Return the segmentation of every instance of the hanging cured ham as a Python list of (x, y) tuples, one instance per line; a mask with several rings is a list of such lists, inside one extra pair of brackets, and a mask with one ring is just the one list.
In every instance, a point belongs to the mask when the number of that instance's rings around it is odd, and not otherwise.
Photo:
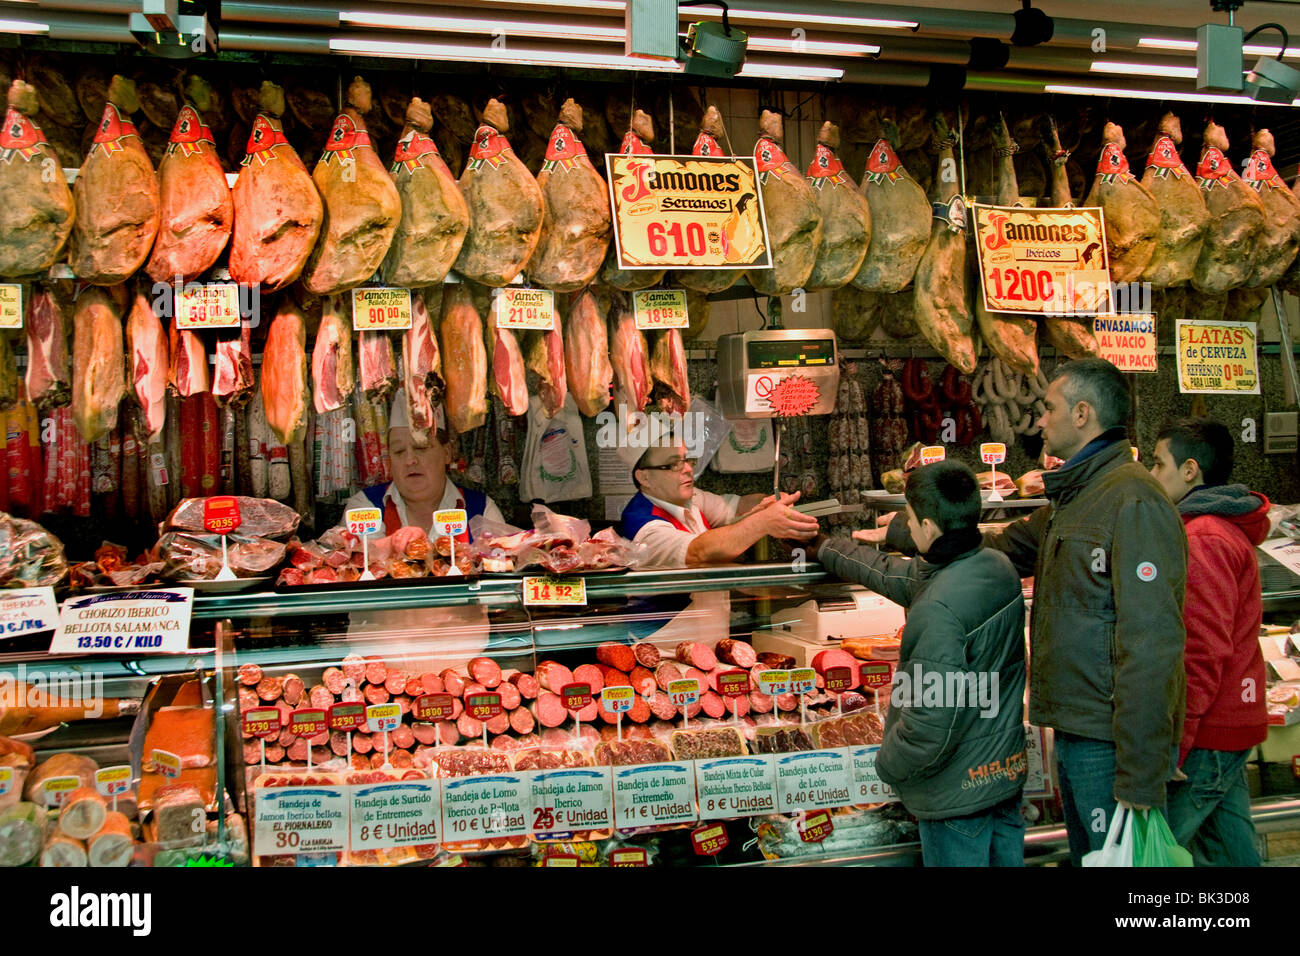
[(261, 390), (267, 424), (281, 445), (291, 448), (302, 440), (306, 432), (309, 397), (305, 343), (305, 322), (302, 312), (292, 301), (286, 300), (279, 308), (271, 323), (263, 352)]
[(564, 103), (547, 145), (544, 162), (536, 180), (544, 198), (544, 219), (537, 247), (527, 267), (530, 281), (552, 290), (568, 292), (583, 288), (594, 278), (604, 259), (610, 242), (611, 218), (609, 191), (604, 180), (593, 166), (579, 137), (583, 128), (583, 111), (572, 98)]
[(911, 283), (929, 239), (930, 206), (925, 193), (903, 166), (889, 140), (897, 141), (898, 131), (892, 122), (886, 122), (885, 131), (889, 139), (883, 138), (877, 141), (869, 154), (861, 188), (871, 212), (871, 239), (861, 267), (851, 283), (863, 291), (884, 293), (901, 291)]
[(1251, 288), (1271, 286), (1281, 278), (1296, 257), (1300, 236), (1300, 200), (1286, 186), (1271, 163), (1276, 147), (1270, 130), (1260, 129), (1254, 133), (1252, 155), (1246, 165), (1243, 180), (1257, 192), (1265, 212), (1265, 221), (1257, 241), (1254, 259), (1254, 269), (1246, 285)]
[(515, 154), (506, 137), (508, 124), (505, 106), (493, 98), (484, 109), (481, 125), (477, 129), (469, 160), (458, 182), (470, 212), (470, 226), (455, 266), (462, 275), (487, 286), (500, 287), (509, 284), (523, 269), (537, 247), (544, 216), (544, 200), (536, 180)]
[(527, 413), (529, 397), (527, 392), (524, 359), (514, 331), (497, 325), (495, 310), (489, 310), (487, 339), (488, 345), (488, 359), (492, 374), (493, 394), (501, 400), (508, 414), (513, 417)]
[(381, 331), (362, 331), (359, 336), (359, 352), (361, 387), (367, 401), (386, 404), (397, 387), (399, 379), (392, 343), (388, 332)]
[(1159, 123), (1159, 132), (1149, 154), (1142, 183), (1156, 200), (1161, 216), (1154, 253), (1141, 277), (1142, 281), (1151, 283), (1154, 290), (1186, 284), (1192, 277), (1202, 246), (1209, 218), (1204, 199), (1196, 183), (1184, 165), (1178, 151), (1183, 138), (1179, 118), (1172, 113), (1166, 113)]
[(1225, 154), (1229, 141), (1222, 127), (1210, 120), (1203, 136), (1203, 147), (1196, 174), (1210, 217), (1205, 237), (1192, 279), (1192, 285), (1202, 293), (1219, 294), (1245, 284), (1253, 274), (1256, 243), (1264, 226), (1265, 212), (1260, 198), (1237, 174)]
[(444, 292), (439, 337), (446, 381), (445, 406), (448, 423), (456, 433), (463, 434), (485, 423), (488, 411), (487, 387), (488, 375), (488, 358), (484, 344), (483, 323), (469, 291), (464, 284), (456, 284)]
[(219, 407), (241, 406), (251, 399), (256, 383), (252, 362), (251, 323), (243, 320), (238, 331), (225, 331), (218, 337), (216, 345), (216, 358), (211, 387), (213, 398)]
[(167, 149), (158, 169), (161, 203), (158, 235), (146, 271), (157, 282), (188, 282), (211, 268), (229, 241), (233, 224), (233, 199), (216, 150), (212, 133), (193, 106), (184, 105), (177, 117)]
[[(566, 336), (564, 329), (565, 325), (557, 314), (554, 328), (547, 331), (529, 331), (525, 337), (526, 370), (536, 376), (535, 393), (539, 398), (547, 418), (554, 418), (563, 407), (565, 396), (570, 387), (565, 360), (568, 339), (574, 339), (574, 331), (570, 320), (570, 334)], [(591, 294), (585, 292), (575, 297), (575, 301), (582, 295)]]
[(771, 296), (784, 295), (805, 286), (816, 262), (822, 238), (822, 217), (813, 189), (785, 154), (783, 148), (783, 121), (781, 115), (765, 110), (759, 122), (760, 135), (754, 148), (754, 155), (768, 228), (769, 252), (773, 264), (771, 269), (751, 269), (746, 275), (756, 291)]
[(404, 380), (403, 386), (408, 406), (408, 414), (413, 442), (419, 447), (426, 447), (436, 424), (434, 406), (442, 400), (444, 390), (441, 357), (426, 299), (428, 295), (437, 309), (441, 304), (441, 290), (435, 288), (413, 296), (411, 326), (403, 335), (402, 347)]
[(1126, 143), (1121, 126), (1107, 122), (1103, 135), (1103, 145), (1091, 191), (1085, 201), (1087, 207), (1099, 206), (1103, 209), (1111, 282), (1118, 283), (1134, 281), (1143, 274), (1155, 253), (1161, 222), (1161, 214), (1155, 198), (1132, 173), (1124, 153)]
[[(708, 269), (704, 270), (678, 270), (671, 274), (671, 282), (690, 290), (706, 294), (723, 291), (733, 286), (743, 274), (744, 269)], [(700, 124), (700, 129), (692, 149), (692, 156), (720, 156), (728, 154), (719, 143), (726, 136), (720, 112), (715, 106), (709, 105)], [(757, 197), (747, 193), (736, 200), (737, 212), (744, 212), (738, 207), (742, 204), (757, 203)]]
[(321, 228), (324, 208), (316, 186), (298, 155), (285, 137), (279, 117), (283, 115), (285, 104), (283, 88), (264, 81), (259, 96), (260, 111), (253, 122), (241, 168), (233, 189), (234, 221), (229, 262), (230, 277), (236, 282), (251, 285), (262, 284), (266, 292), (278, 290), (297, 279), (314, 247)]
[(923, 255), (915, 275), (915, 315), (918, 326), (928, 342), (951, 364), (965, 374), (974, 373), (977, 359), (972, 333), (973, 318), (967, 300), (966, 240), (967, 212), (960, 194), (953, 151), (957, 138), (941, 114), (936, 113), (932, 119), (934, 135), (939, 147), (938, 161), (930, 195), (933, 211), (930, 242)]
[(77, 277), (94, 285), (115, 285), (130, 277), (143, 265), (151, 250), (159, 225), (160, 193), (153, 166), (129, 117), (141, 108), (135, 84), (123, 76), (113, 76), (106, 105), (90, 149), (75, 181), (73, 193), (77, 212), (72, 237), (70, 262)]
[(311, 364), (314, 408), (319, 415), (340, 408), (346, 403), (354, 388), (355, 376), (352, 359), (351, 328), (346, 316), (346, 307), (342, 296), (332, 294), (323, 301), (321, 319), (316, 335)]
[(658, 332), (650, 359), (650, 368), (655, 387), (652, 394), (666, 412), (684, 414), (689, 410), (691, 399), (687, 367), (682, 337), (679, 329), (669, 329)]
[[(1045, 318), (1040, 327), (1047, 341), (1060, 352), (1070, 358), (1079, 358), (1099, 354), (1100, 346), (1094, 334), (1091, 319), (1072, 316), (1053, 316)], [(1052, 206), (1059, 208), (1073, 208), (1074, 204), (1066, 165), (1070, 154), (1062, 149), (1057, 126), (1053, 117), (1047, 115), (1043, 121), (1043, 136), (1042, 147), (1051, 172), (1051, 190)]]
[(124, 345), (121, 312), (126, 300), (125, 287), (105, 288), (86, 287), (77, 298), (74, 310), (72, 417), (83, 441), (92, 443), (109, 434), (117, 424), (119, 405), (125, 393)]
[(14, 80), (8, 92), (8, 109), (0, 135), (0, 276), (17, 277), (46, 272), (58, 259), (73, 228), (75, 212), (72, 193), (63, 175), (62, 164), (33, 118), (40, 109), (36, 90), (21, 80)]
[(823, 220), (823, 233), (813, 270), (805, 286), (810, 291), (838, 289), (848, 283), (860, 270), (870, 243), (872, 224), (870, 207), (865, 198), (845, 170), (837, 154), (840, 143), (840, 127), (826, 121), (819, 132), (817, 149), (806, 175), (815, 195)]
[(346, 109), (338, 115), (312, 176), (323, 200), (325, 216), (318, 243), (302, 273), (302, 286), (315, 295), (330, 295), (350, 289), (373, 277), (388, 251), (401, 218), (402, 202), (394, 183), (372, 145), (363, 115), (371, 109), (371, 88), (358, 76), (348, 88)]
[(155, 440), (161, 435), (166, 419), (166, 395), (169, 362), (167, 337), (148, 297), (137, 291), (128, 317), (126, 333), (131, 391), (140, 408), (146, 430), (150, 439)]
[(617, 306), (610, 316), (610, 356), (618, 402), (638, 411), (644, 410), (649, 401), (653, 383), (649, 360), (649, 350), (645, 335), (636, 325), (634, 313), (624, 302)]
[(441, 283), (457, 258), (469, 227), (469, 210), (460, 188), (429, 134), (433, 125), (430, 105), (415, 97), (408, 106), (405, 117), (406, 122), (390, 168), (401, 202), (400, 221), (382, 268), (385, 282), (395, 286), (416, 288)]
[[(566, 321), (566, 334), (563, 346), (563, 367), (569, 393), (572, 394), (581, 414), (593, 418), (609, 405), (614, 372), (610, 362), (610, 351), (606, 322), (596, 295), (590, 290), (585, 290), (574, 297)], [(543, 397), (549, 418), (556, 415)], [(559, 406), (563, 405), (563, 394), (559, 398)]]
[(208, 362), (203, 342), (199, 335), (189, 330), (178, 330), (173, 322), (169, 324), (168, 332), (170, 356), (168, 383), (178, 395), (184, 398), (208, 391), (210, 387)]
[[(611, 242), (600, 277), (602, 283), (627, 291), (649, 288), (659, 283), (665, 275), (664, 271), (648, 269), (624, 270), (619, 268), (615, 244)], [(649, 147), (654, 138), (652, 118), (639, 108), (633, 113), (619, 150), (623, 155), (651, 155), (654, 151)]]
[[(28, 400), (41, 409), (68, 404), (71, 397), (71, 379), (65, 318), (62, 308), (48, 289), (34, 287), (28, 301), (26, 327), (28, 360), (25, 383)], [(164, 358), (164, 385), (166, 363)]]

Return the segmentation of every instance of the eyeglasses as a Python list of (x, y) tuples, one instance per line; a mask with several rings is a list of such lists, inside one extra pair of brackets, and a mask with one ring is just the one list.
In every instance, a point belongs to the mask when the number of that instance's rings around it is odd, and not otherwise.
[(690, 466), (693, 470), (698, 460), (697, 458), (675, 458), (664, 464), (651, 466), (647, 465), (640, 466), (638, 470), (653, 470), (668, 471), (679, 473), (686, 467)]

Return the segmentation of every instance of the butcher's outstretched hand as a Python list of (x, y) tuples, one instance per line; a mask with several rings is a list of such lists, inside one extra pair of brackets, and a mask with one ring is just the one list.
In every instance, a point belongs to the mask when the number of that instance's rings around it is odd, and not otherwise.
[(789, 504), (799, 495), (785, 495), (753, 513), (766, 535), (777, 539), (809, 540), (817, 534), (819, 527), (817, 519), (794, 510)]

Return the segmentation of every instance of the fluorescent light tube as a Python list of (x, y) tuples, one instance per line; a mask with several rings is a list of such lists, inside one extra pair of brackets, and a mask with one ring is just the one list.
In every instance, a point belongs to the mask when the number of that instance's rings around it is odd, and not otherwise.
[(750, 36), (747, 46), (749, 50), (757, 50), (767, 52), (815, 54), (838, 56), (877, 56), (881, 51), (880, 45), (829, 41), (798, 40), (786, 37), (758, 37)]
[[(1181, 92), (1100, 87), (1060, 84), (1048, 84), (1043, 87), (1044, 92), (1071, 95), (1103, 96), (1174, 101), (1258, 105), (1258, 101), (1246, 95)], [(1300, 105), (1300, 100), (1294, 100), (1291, 105)]]
[(1093, 60), (1089, 71), (1096, 73), (1110, 73), (1124, 75), (1137, 75), (1178, 78), (1197, 79), (1198, 71), (1195, 66), (1162, 65), (1125, 62)]
[[(1162, 49), (1195, 52), (1197, 48), (1197, 41), (1162, 38), (1140, 38), (1138, 44), (1139, 48)], [(1246, 55), (1269, 56), (1278, 57), (1278, 44), (1244, 44), (1242, 53)], [(1294, 47), (1288, 47), (1284, 53), (1284, 57), (1300, 58), (1300, 48)]]
[(671, 72), (683, 72), (682, 64), (669, 60), (612, 55), (509, 49), (492, 49), (487, 47), (415, 42), (332, 38), (328, 44), (332, 52), (411, 58), (426, 58), (442, 60), (467, 59), (500, 63), (640, 70)]
[(48, 34), (50, 30), (49, 24), (29, 21), (0, 19), (0, 32), (26, 34)]
[(624, 27), (601, 27), (585, 25), (577, 29), (573, 24), (547, 24), (499, 19), (474, 19), (470, 18), (378, 13), (355, 11), (339, 11), (339, 21), (366, 26), (400, 28), (429, 31), (493, 35), (500, 31), (507, 36), (553, 37), (620, 42), (626, 37)]
[(790, 79), (828, 79), (835, 80), (842, 79), (844, 73), (843, 69), (808, 67), (800, 67), (777, 64), (767, 64), (747, 62), (736, 76)]
[[(912, 21), (855, 17), (851, 16), (807, 14), (802, 11), (785, 12), (730, 9), (727, 18), (732, 21), (774, 22), (796, 26), (807, 24), (853, 27), (868, 29), (899, 29), (916, 30), (920, 24)], [(722, 18), (720, 12), (688, 9), (680, 11), (685, 17), (705, 16), (716, 19)]]

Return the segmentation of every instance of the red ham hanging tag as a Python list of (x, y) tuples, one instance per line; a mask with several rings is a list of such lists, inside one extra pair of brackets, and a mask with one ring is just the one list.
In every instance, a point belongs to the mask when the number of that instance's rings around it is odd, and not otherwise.
[(1267, 152), (1262, 149), (1256, 149), (1252, 153), (1245, 166), (1243, 178), (1248, 183), (1257, 191), (1262, 191), (1263, 186), (1267, 185), (1273, 188), (1284, 188), (1285, 184), (1276, 171)]
[(255, 119), (246, 147), (246, 155), (241, 164), (248, 167), (255, 159), (259, 166), (264, 166), (275, 158), (275, 148), (281, 145), (287, 145), (288, 141), (279, 125), (263, 114), (259, 114)]
[(888, 142), (880, 138), (873, 147), (867, 162), (866, 171), (867, 179), (873, 184), (877, 184), (887, 179), (890, 183), (897, 181), (902, 175), (901, 162)]
[(650, 155), (652, 152), (640, 137), (634, 132), (629, 130), (625, 135), (620, 146), (620, 153), (626, 155)]
[(369, 148), (371, 144), (368, 131), (358, 128), (352, 117), (345, 113), (337, 116), (330, 134), (325, 144), (321, 162), (329, 164), (333, 161), (341, 162), (354, 160), (353, 151), (360, 148)]
[(1188, 175), (1175, 145), (1169, 136), (1159, 136), (1155, 142), (1147, 159), (1148, 168), (1154, 167), (1156, 176), (1165, 177), (1169, 175), (1179, 176)]
[(1118, 183), (1123, 184), (1135, 179), (1130, 171), (1128, 161), (1117, 143), (1106, 143), (1098, 160), (1097, 173), (1101, 178), (1102, 183)]
[(421, 157), (429, 154), (440, 155), (433, 138), (415, 129), (410, 129), (398, 142), (394, 156), (394, 161), (390, 169), (391, 175), (396, 175), (402, 167), (413, 174), (422, 164)]
[(474, 141), (470, 151), (468, 169), (477, 171), (485, 162), (495, 169), (508, 159), (504, 154), (511, 149), (507, 138), (490, 125), (481, 125), (476, 132)]
[(183, 156), (190, 156), (199, 151), (200, 144), (205, 142), (211, 145), (216, 145), (210, 129), (204, 124), (194, 108), (187, 105), (182, 108), (173, 127), (167, 150), (167, 155), (178, 153)]
[(110, 156), (124, 148), (121, 141), (128, 137), (138, 137), (138, 132), (131, 121), (122, 116), (116, 105), (110, 102), (105, 105), (104, 112), (95, 134), (91, 150), (92, 154), (97, 148)]
[(40, 147), (48, 142), (39, 127), (32, 120), (16, 110), (10, 108), (6, 115), (3, 129), (0, 129), (0, 161), (9, 163), (16, 152), (25, 161), (30, 161), (32, 157), (41, 152)]
[(831, 148), (823, 144), (818, 144), (814, 158), (807, 171), (807, 177), (811, 182), (812, 188), (821, 189), (828, 182), (838, 186), (850, 186), (851, 182), (844, 170), (843, 165)]
[(576, 168), (585, 161), (590, 165), (585, 149), (575, 133), (562, 123), (556, 125), (549, 140), (542, 169), (552, 171), (558, 167), (561, 171), (568, 172)]
[(1212, 146), (1206, 148), (1202, 153), (1196, 172), (1197, 184), (1204, 189), (1211, 188), (1217, 184), (1226, 187), (1226, 183), (1220, 182), (1232, 174), (1231, 165), (1221, 150)]
[(692, 150), (692, 154), (698, 156), (721, 156), (725, 154), (716, 139), (712, 135), (702, 132), (698, 134)]

